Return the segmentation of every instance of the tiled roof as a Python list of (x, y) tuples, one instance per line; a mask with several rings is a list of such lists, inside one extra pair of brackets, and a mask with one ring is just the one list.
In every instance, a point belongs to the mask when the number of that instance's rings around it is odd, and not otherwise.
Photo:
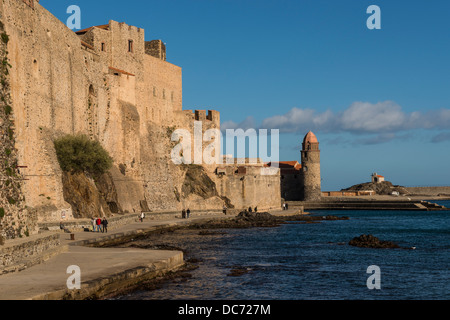
[(74, 32), (78, 35), (82, 35), (86, 33), (91, 30), (91, 29), (96, 28), (107, 30), (109, 30), (109, 24), (105, 25), (94, 26), (81, 30)]
[(272, 164), (278, 164), (278, 166), (281, 170), (281, 173), (284, 174), (296, 174), (301, 170), (302, 166), (298, 161), (279, 161), (281, 162), (271, 163), (273, 162), (267, 163), (264, 165), (267, 167), (272, 167)]
[(109, 67), (110, 70), (123, 74), (131, 76), (135, 76), (134, 74), (127, 72), (123, 70), (118, 69), (113, 67)]
[(94, 50), (94, 47), (83, 41), (81, 41), (81, 44), (86, 47), (92, 50)]

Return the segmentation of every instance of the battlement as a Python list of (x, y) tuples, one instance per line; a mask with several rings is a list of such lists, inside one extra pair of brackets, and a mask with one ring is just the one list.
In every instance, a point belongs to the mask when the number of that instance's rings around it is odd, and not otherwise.
[(34, 3), (36, 3), (34, 2), (39, 3), (39, 0), (23, 0), (23, 2), (29, 6), (29, 7), (34, 8)]
[(215, 110), (208, 110), (208, 112), (205, 111), (207, 110), (182, 110), (182, 113), (193, 120), (198, 121), (204, 121), (219, 122), (220, 124), (220, 112)]
[(198, 121), (207, 121), (205, 120), (214, 121), (212, 122), (217, 121), (218, 117), (220, 120), (220, 112), (213, 110), (208, 110), (208, 112), (207, 114), (205, 110), (195, 110), (195, 120)]
[(166, 61), (166, 47), (164, 43), (160, 40), (153, 40), (151, 41), (146, 41), (145, 44), (145, 53), (151, 56), (155, 57), (164, 61)]
[(121, 28), (126, 28), (128, 31), (141, 32), (142, 29), (138, 27), (126, 24), (125, 22), (120, 22), (119, 24), (118, 22), (119, 28), (123, 29)]

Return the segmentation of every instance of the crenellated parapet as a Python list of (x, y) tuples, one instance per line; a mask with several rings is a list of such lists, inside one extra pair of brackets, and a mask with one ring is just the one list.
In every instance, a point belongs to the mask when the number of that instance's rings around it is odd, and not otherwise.
[(29, 7), (34, 8), (34, 3), (36, 3), (34, 2), (39, 3), (39, 0), (22, 0), (23, 2), (29, 6)]
[(195, 121), (201, 121), (207, 123), (212, 123), (216, 124), (220, 126), (220, 112), (215, 110), (182, 110), (181, 113), (186, 120)]
[(160, 40), (153, 40), (151, 41), (146, 41), (145, 44), (145, 53), (148, 55), (155, 57), (164, 61), (166, 61), (166, 47), (164, 43)]

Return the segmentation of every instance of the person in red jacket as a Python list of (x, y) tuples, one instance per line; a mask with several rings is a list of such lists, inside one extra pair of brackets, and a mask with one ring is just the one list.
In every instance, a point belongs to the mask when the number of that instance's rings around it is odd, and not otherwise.
[(101, 230), (101, 219), (99, 218), (97, 218), (96, 222), (97, 228), (97, 232), (100, 232)]

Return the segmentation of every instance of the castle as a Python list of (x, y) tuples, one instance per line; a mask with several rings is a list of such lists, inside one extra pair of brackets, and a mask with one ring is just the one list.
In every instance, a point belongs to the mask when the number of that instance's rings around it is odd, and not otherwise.
[[(261, 210), (280, 208), (282, 193), (280, 174), (265, 175), (260, 172), (266, 165), (260, 161), (242, 163), (236, 159), (225, 164), (177, 165), (171, 160), (171, 150), (175, 147), (171, 137), (176, 129), (187, 129), (192, 135), (201, 122), (201, 135), (210, 129), (220, 129), (220, 113), (215, 110), (182, 110), (182, 68), (167, 62), (166, 45), (160, 40), (146, 41), (143, 29), (114, 21), (74, 32), (50, 13), (35, 0), (3, 0), (0, 4), (0, 15), (2, 87), (0, 105), (0, 135), (2, 142), (0, 149), (0, 236), (7, 239), (36, 233), (40, 222), (57, 222), (76, 218), (147, 211), (180, 211), (184, 208), (195, 210), (219, 210), (224, 206), (239, 209), (257, 206)], [(73, 135), (84, 134), (100, 142), (113, 158), (113, 169), (96, 181), (85, 175), (74, 175), (62, 172), (58, 163), (53, 140), (68, 134)], [(305, 139), (302, 154), (302, 198), (315, 198), (320, 188), (320, 154), (316, 137), (309, 134)]]
[[(145, 211), (177, 211), (188, 207), (192, 210), (222, 209), (223, 205), (236, 208), (256, 206), (262, 209), (280, 207), (279, 175), (261, 176), (257, 171), (263, 164), (227, 164), (226, 174), (217, 174), (217, 165), (176, 165), (171, 161), (170, 152), (174, 145), (170, 135), (178, 128), (194, 131), (194, 124), (200, 122), (203, 133), (210, 128), (220, 129), (220, 112), (213, 110), (182, 110), (182, 69), (166, 61), (166, 46), (160, 40), (146, 41), (143, 29), (114, 21), (74, 32), (34, 0), (4, 0), (0, 4), (3, 70), (0, 130), (2, 134), (1, 161), (0, 225), (3, 237), (10, 238), (36, 233), (38, 222), (55, 221), (84, 217), (94, 214), (129, 213)], [(85, 176), (72, 176), (60, 170), (53, 144), (54, 139), (67, 134), (77, 135), (81, 133), (99, 141), (114, 159), (114, 166), (99, 182)]]

